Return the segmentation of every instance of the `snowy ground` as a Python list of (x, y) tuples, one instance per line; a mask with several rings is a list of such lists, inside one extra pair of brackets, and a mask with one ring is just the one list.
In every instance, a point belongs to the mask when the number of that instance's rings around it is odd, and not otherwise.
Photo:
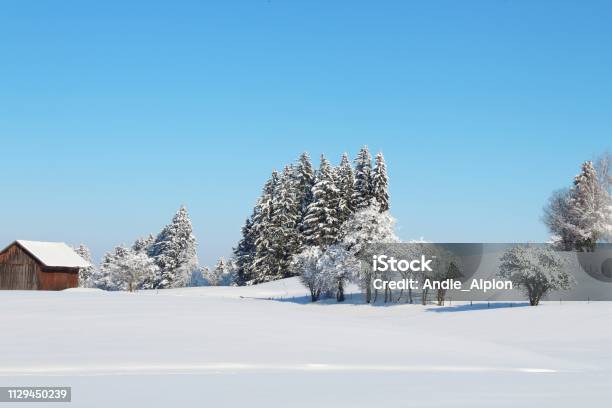
[(370, 406), (394, 406), (547, 407), (604, 406), (612, 400), (612, 351), (612, 302), (586, 303), (547, 303), (535, 308), (518, 305), (487, 309), (485, 305), (419, 306), (415, 305), (373, 306), (361, 305), (355, 295), (344, 304), (308, 304), (305, 290), (294, 278), (253, 287), (233, 288), (192, 288), (134, 293), (110, 293), (94, 290), (72, 290), (57, 292), (0, 291), (0, 385), (73, 386), (73, 406), (93, 407), (242, 406), (255, 407)]

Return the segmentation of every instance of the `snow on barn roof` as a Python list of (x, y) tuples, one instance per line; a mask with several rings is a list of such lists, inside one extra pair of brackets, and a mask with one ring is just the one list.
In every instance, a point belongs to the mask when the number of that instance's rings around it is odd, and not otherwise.
[(37, 241), (17, 240), (16, 242), (47, 267), (69, 267), (73, 268), (80, 267), (87, 267), (91, 264), (85, 260), (80, 256), (71, 248), (63, 242), (47, 242)]

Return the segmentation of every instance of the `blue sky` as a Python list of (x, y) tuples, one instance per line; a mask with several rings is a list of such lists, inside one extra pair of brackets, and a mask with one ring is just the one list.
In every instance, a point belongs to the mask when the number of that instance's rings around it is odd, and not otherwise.
[(398, 219), (399, 235), (405, 239), (422, 237), (437, 241), (542, 241), (548, 236), (540, 221), (541, 209), (551, 191), (569, 184), (582, 162), (612, 145), (612, 3), (604, 1), (427, 1), (250, 1), (238, 2), (4, 1), (0, 15), (0, 242), (7, 244), (15, 238), (83, 242), (91, 247), (96, 258), (116, 244), (132, 242), (136, 237), (162, 229), (182, 203), (191, 213), (203, 263), (212, 264), (217, 256), (229, 254), (268, 174), (308, 150), (315, 159), (322, 152), (336, 163), (344, 150), (353, 156), (364, 143), (385, 154), (389, 170), (392, 213)]

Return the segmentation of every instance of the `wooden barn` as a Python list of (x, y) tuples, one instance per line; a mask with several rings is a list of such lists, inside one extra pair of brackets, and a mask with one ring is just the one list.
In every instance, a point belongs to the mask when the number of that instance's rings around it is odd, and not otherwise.
[(78, 286), (79, 269), (91, 265), (79, 256), (74, 250), (64, 243), (17, 240), (0, 252), (0, 289), (27, 290), (61, 290)]

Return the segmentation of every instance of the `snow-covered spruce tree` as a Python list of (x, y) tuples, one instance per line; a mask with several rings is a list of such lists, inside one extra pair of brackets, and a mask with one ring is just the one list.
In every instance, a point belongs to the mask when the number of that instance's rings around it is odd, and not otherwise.
[(245, 223), (241, 230), (242, 236), (237, 245), (233, 251), (236, 266), (235, 270), (236, 276), (235, 283), (238, 285), (243, 285), (248, 281), (254, 279), (254, 274), (253, 265), (256, 251), (254, 230), (253, 225), (253, 220), (254, 214), (251, 217), (246, 219)]
[(563, 190), (554, 192), (544, 210), (543, 220), (553, 237), (553, 241), (560, 247), (566, 250), (593, 251), (598, 240), (606, 238), (612, 221), (612, 213), (608, 181), (609, 177), (605, 158), (597, 164), (601, 171), (600, 175), (591, 161), (583, 163), (580, 174), (575, 177), (573, 185), (569, 190)]
[(569, 198), (569, 210), (571, 219), (576, 228), (578, 235), (578, 239), (576, 243), (576, 249), (582, 251), (593, 251), (595, 247), (597, 240), (604, 235), (607, 224), (606, 216), (609, 204), (606, 195), (601, 186), (594, 166), (591, 161), (583, 162), (581, 173), (575, 177), (574, 184), (570, 191)]
[(274, 195), (278, 191), (279, 177), (277, 172), (273, 171), (271, 177), (265, 184), (261, 196), (257, 202), (254, 215), (252, 228), (255, 239), (255, 254), (251, 268), (254, 276), (251, 283), (259, 283), (269, 281), (277, 278), (277, 272), (274, 248), (273, 232), (275, 228), (272, 222), (272, 217), (274, 210)]
[(516, 288), (524, 290), (528, 297), (531, 306), (537, 306), (542, 298), (550, 291), (561, 290), (569, 290), (574, 283), (573, 277), (563, 270), (564, 260), (550, 248), (546, 247), (526, 246), (517, 246), (507, 250), (501, 258), (499, 276), (504, 279), (510, 280)]
[[(400, 242), (394, 231), (395, 221), (388, 211), (381, 212), (378, 204), (374, 203), (369, 206), (356, 212), (341, 226), (340, 236), (342, 245), (357, 258), (368, 259), (376, 252), (372, 244), (386, 244)], [(357, 280), (361, 287), (366, 293), (366, 303), (372, 302), (372, 283), (374, 274), (369, 263), (363, 262), (357, 278)]]
[(235, 259), (231, 258), (226, 262), (225, 269), (225, 273), (223, 277), (222, 284), (224, 286), (237, 286), (237, 272), (238, 268)]
[(339, 192), (334, 179), (334, 173), (327, 159), (321, 154), (321, 162), (319, 170), (317, 174), (317, 180), (313, 188), (314, 201), (309, 205), (307, 213), (304, 219), (303, 233), (305, 242), (310, 246), (315, 245), (324, 248), (337, 242), (341, 225), (340, 221), (339, 206)]
[(317, 269), (324, 275), (323, 282), (329, 282), (331, 285), (331, 290), (335, 292), (336, 299), (339, 303), (345, 300), (344, 290), (347, 282), (354, 280), (359, 273), (360, 269), (360, 262), (355, 258), (353, 254), (348, 251), (340, 245), (332, 245), (322, 254), (318, 260)]
[(228, 286), (235, 285), (236, 278), (235, 275), (236, 267), (233, 261), (231, 260), (226, 261), (222, 256), (218, 261), (214, 268), (210, 271), (207, 267), (203, 269), (203, 275), (208, 285), (213, 286)]
[(274, 278), (284, 278), (292, 275), (290, 268), (291, 258), (298, 253), (300, 247), (299, 230), (299, 224), (301, 216), (296, 197), (296, 191), (292, 174), (293, 171), (291, 167), (286, 167), (280, 177), (276, 189), (273, 199), (273, 208), (271, 220), (271, 236), (273, 256), (273, 264), (272, 268), (275, 272)]
[(149, 251), (148, 255), (154, 259), (155, 263), (159, 268), (159, 273), (152, 285), (155, 288), (167, 288), (184, 287), (189, 283), (191, 276), (193, 270), (197, 268), (196, 238), (193, 234), (191, 221), (186, 209), (183, 205), (174, 216), (172, 222), (163, 229), (156, 238)]
[(339, 205), (338, 203), (340, 223), (343, 223), (351, 216), (354, 211), (354, 204), (353, 199), (355, 179), (353, 170), (351, 166), (348, 154), (344, 153), (339, 166), (335, 168), (335, 175), (336, 185), (339, 191)]
[(74, 248), (74, 251), (86, 261), (91, 265), (88, 267), (80, 268), (78, 277), (79, 283), (79, 287), (90, 288), (95, 287), (95, 281), (96, 269), (92, 262), (91, 253), (88, 247), (81, 243), (78, 247)]
[(359, 152), (355, 160), (355, 180), (353, 198), (353, 203), (356, 209), (362, 209), (369, 206), (373, 197), (373, 189), (371, 156), (367, 146), (364, 146)]
[(294, 256), (292, 262), (292, 268), (294, 272), (300, 276), (300, 280), (310, 291), (312, 302), (318, 301), (323, 293), (327, 292), (332, 286), (330, 279), (330, 274), (324, 274), (320, 267), (319, 260), (324, 252), (317, 246), (308, 246), (299, 254)]
[(378, 153), (376, 157), (376, 165), (372, 173), (372, 193), (374, 198), (379, 204), (381, 212), (389, 210), (388, 178), (385, 161), (382, 153)]
[(122, 246), (117, 246), (112, 251), (105, 253), (102, 259), (98, 273), (94, 283), (95, 287), (106, 290), (122, 290), (123, 276), (122, 271), (118, 271), (117, 265), (121, 262), (122, 258), (126, 257), (129, 249)]
[(217, 263), (213, 269), (209, 271), (208, 275), (205, 277), (208, 281), (208, 285), (213, 286), (219, 286), (223, 285), (224, 281), (224, 277), (226, 274), (226, 264), (225, 260), (222, 256), (217, 262)]
[(303, 152), (300, 156), (296, 165), (291, 168), (293, 168), (293, 172), (295, 195), (295, 201), (300, 213), (300, 222), (306, 214), (308, 207), (313, 202), (313, 189), (315, 182), (315, 173), (312, 166), (311, 160), (307, 152)]
[(134, 242), (132, 246), (132, 250), (136, 252), (141, 252), (148, 253), (151, 248), (151, 247), (155, 241), (155, 236), (152, 234), (147, 235), (149, 236), (139, 238)]

